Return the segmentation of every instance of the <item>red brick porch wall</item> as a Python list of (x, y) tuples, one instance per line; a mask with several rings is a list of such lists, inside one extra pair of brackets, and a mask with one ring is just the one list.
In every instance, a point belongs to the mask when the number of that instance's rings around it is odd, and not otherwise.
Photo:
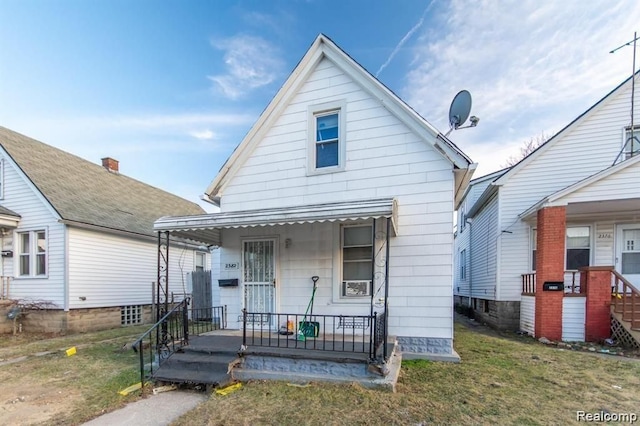
[(549, 339), (558, 341), (562, 339), (563, 291), (543, 291), (543, 284), (549, 281), (564, 282), (566, 219), (566, 209), (563, 205), (559, 207), (547, 207), (537, 211), (537, 242), (536, 263), (537, 267), (536, 274), (537, 278), (535, 314), (535, 338), (545, 337)]
[(589, 342), (596, 342), (610, 337), (611, 323), (611, 315), (610, 311), (611, 299), (611, 276), (612, 266), (602, 266), (598, 267), (586, 267), (580, 269), (581, 287), (586, 290), (585, 335), (585, 340)]

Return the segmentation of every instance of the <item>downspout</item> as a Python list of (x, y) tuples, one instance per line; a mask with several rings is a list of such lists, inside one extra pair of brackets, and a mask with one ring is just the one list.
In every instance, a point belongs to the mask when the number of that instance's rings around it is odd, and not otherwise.
[(472, 226), (473, 218), (466, 218), (466, 222), (469, 226), (469, 253), (468, 260), (467, 275), (469, 283), (469, 296), (468, 305), (470, 309), (472, 306), (472, 266), (471, 268), (472, 262)]

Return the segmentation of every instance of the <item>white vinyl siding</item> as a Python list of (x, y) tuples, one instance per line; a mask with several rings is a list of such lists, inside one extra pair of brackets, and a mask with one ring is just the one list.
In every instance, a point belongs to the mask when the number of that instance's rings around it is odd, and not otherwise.
[(520, 315), (520, 330), (521, 330), (532, 336), (535, 335), (535, 296), (521, 296)]
[(576, 341), (581, 342), (585, 340), (585, 326), (586, 304), (586, 297), (564, 297), (563, 300), (562, 323), (562, 341)]
[[(390, 257), (390, 333), (394, 335), (452, 338), (452, 304), (453, 258), (452, 245), (454, 180), (451, 163), (386, 109), (384, 105), (354, 82), (329, 60), (323, 59), (234, 176), (223, 191), (221, 208), (222, 212), (388, 197), (396, 197), (398, 202), (398, 236), (391, 238)], [(344, 172), (306, 176), (307, 150), (308, 109), (311, 104), (345, 101), (345, 138), (346, 160)], [(333, 248), (302, 260), (307, 266), (324, 265)], [(233, 244), (233, 231), (225, 231), (221, 259), (223, 265), (229, 244)], [(326, 241), (317, 241), (317, 234), (309, 233), (302, 240), (310, 241), (311, 247), (324, 246)], [(310, 277), (302, 278), (306, 304), (310, 295)], [(321, 305), (324, 312), (340, 312), (343, 306), (335, 303), (330, 306)], [(299, 305), (288, 300), (290, 296), (287, 291), (287, 299), (279, 301), (282, 310)], [(297, 254), (301, 246), (292, 236), (293, 249), (287, 252)], [(232, 289), (220, 289), (223, 302), (225, 293)], [(339, 277), (332, 276), (335, 285), (339, 286)], [(317, 275), (321, 276), (323, 268), (319, 266)], [(281, 243), (286, 238), (279, 233)], [(275, 227), (268, 232), (277, 233)]]
[[(9, 158), (5, 157), (5, 153), (0, 148), (0, 160), (3, 164), (3, 206), (21, 215), (18, 228), (4, 238), (6, 244), (8, 239), (12, 246), (14, 257), (2, 257), (4, 275), (13, 275), (10, 291), (10, 297), (16, 299), (39, 300), (45, 301), (60, 309), (65, 308), (64, 249), (64, 225), (59, 223), (54, 210), (48, 205), (26, 177), (17, 169)], [(19, 277), (19, 246), (18, 233), (36, 230), (46, 230), (46, 275), (34, 275), (26, 277)]]
[[(152, 303), (152, 283), (157, 282), (157, 242), (140, 240), (77, 228), (69, 227), (69, 295), (71, 308), (87, 308), (111, 306), (140, 305)], [(186, 290), (186, 274), (192, 271), (194, 266), (194, 258), (193, 251), (180, 247), (170, 246), (169, 293), (173, 293), (176, 300), (181, 300)]]
[[(519, 219), (518, 215), (545, 197), (555, 192), (611, 166), (620, 151), (620, 132), (629, 121), (630, 85), (597, 106), (545, 148), (540, 150), (534, 158), (512, 175), (500, 190), (500, 223), (503, 228), (509, 227), (510, 235), (501, 237), (500, 248), (500, 288), (499, 295), (500, 300), (520, 300), (521, 286), (521, 274), (528, 271), (530, 260), (529, 232), (530, 226)], [(627, 192), (634, 189), (625, 184), (613, 190)], [(640, 103), (640, 91), (636, 91), (636, 103)], [(640, 123), (640, 112), (636, 111), (637, 119)], [(570, 197), (569, 202), (578, 200)]]
[(471, 236), (471, 244), (468, 256), (470, 257), (470, 276), (472, 297), (487, 299), (495, 299), (497, 280), (497, 255), (498, 240), (501, 236), (498, 229), (498, 197), (494, 196), (483, 210), (477, 214), (472, 223), (470, 232)]

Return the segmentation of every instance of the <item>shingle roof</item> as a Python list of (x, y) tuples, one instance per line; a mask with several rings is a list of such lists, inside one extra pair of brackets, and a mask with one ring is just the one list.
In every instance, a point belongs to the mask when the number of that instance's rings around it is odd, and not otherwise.
[(14, 216), (18, 218), (22, 217), (21, 216), (15, 212), (0, 205), (0, 215), (10, 216)]
[(65, 220), (143, 235), (154, 235), (153, 222), (160, 217), (171, 215), (194, 215), (206, 213), (201, 207), (194, 203), (121, 174), (108, 171), (103, 167), (61, 150), (0, 126), (0, 144), (63, 219)]

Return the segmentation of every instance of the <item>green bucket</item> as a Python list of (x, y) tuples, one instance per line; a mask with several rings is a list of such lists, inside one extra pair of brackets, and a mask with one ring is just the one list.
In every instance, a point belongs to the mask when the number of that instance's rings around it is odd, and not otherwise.
[(319, 331), (320, 327), (319, 322), (311, 321), (300, 321), (298, 330), (302, 333), (305, 337), (314, 338), (319, 336)]

